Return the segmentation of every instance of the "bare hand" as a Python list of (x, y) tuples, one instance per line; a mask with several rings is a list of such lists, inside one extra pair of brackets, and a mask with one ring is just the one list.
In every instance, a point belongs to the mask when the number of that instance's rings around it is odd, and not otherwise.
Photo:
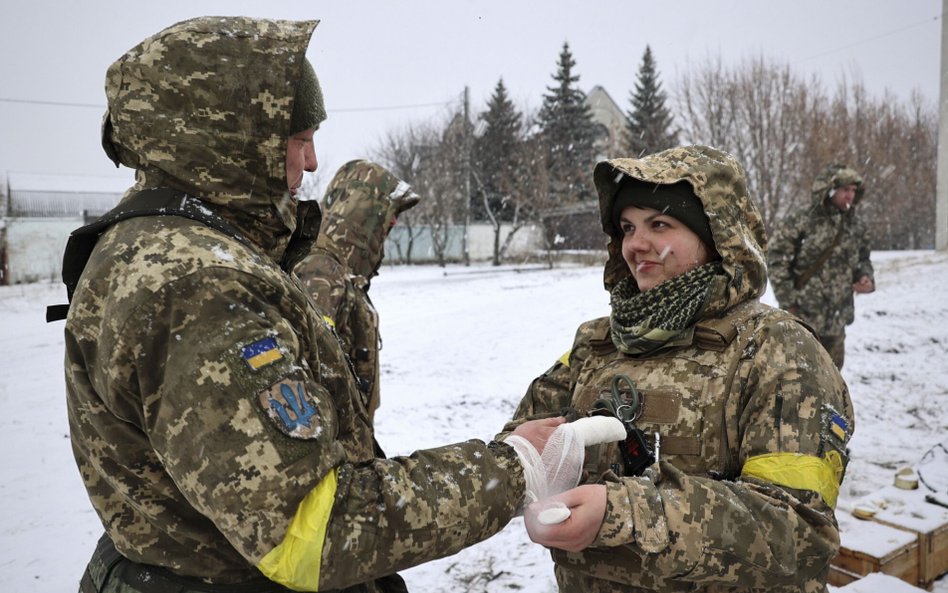
[(548, 440), (557, 427), (567, 420), (563, 417), (555, 417), (543, 419), (527, 421), (517, 427), (511, 434), (519, 436), (525, 439), (541, 454)]
[[(529, 505), (525, 511), (525, 523), (529, 537), (534, 542), (550, 548), (556, 548), (568, 551), (577, 552), (586, 548), (595, 540), (604, 519), (607, 503), (607, 493), (605, 485), (584, 485), (572, 489), (543, 501)], [(544, 525), (537, 519), (537, 515), (544, 507), (544, 502), (561, 501), (571, 510), (570, 516), (560, 524)]]
[(867, 276), (868, 275), (863, 275), (857, 282), (853, 284), (853, 289), (855, 293), (865, 294), (873, 292), (875, 290), (874, 281)]

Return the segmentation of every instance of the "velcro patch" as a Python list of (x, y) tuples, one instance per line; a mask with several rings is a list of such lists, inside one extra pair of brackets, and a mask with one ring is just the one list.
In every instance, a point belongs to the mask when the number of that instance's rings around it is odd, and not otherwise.
[(842, 417), (835, 413), (830, 419), (830, 429), (841, 441), (845, 442), (848, 437), (848, 424)]
[(307, 439), (315, 439), (322, 430), (317, 406), (314, 399), (308, 392), (303, 382), (290, 377), (280, 381), (259, 393), (258, 398), (267, 414), (282, 432), (294, 438)]
[(256, 371), (283, 358), (279, 345), (275, 337), (266, 337), (241, 348), (241, 357), (251, 370)]

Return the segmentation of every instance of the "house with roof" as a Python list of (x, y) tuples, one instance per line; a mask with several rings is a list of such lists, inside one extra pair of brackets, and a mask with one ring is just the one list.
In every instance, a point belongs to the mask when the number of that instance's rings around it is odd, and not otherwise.
[(626, 134), (627, 118), (621, 109), (602, 86), (596, 84), (586, 96), (585, 102), (589, 106), (592, 118), (597, 130), (597, 135), (594, 143), (597, 161), (626, 156), (624, 146), (624, 135)]

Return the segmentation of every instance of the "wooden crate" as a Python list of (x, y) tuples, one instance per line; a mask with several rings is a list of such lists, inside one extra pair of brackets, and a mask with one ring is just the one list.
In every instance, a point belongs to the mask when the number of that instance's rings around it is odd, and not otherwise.
[(948, 572), (948, 508), (925, 502), (924, 497), (927, 491), (923, 488), (912, 490), (904, 490), (889, 486), (863, 499), (883, 506), (871, 520), (875, 522), (913, 533), (917, 536), (919, 553), (919, 573), (917, 585), (930, 590), (934, 580)]
[(841, 511), (836, 514), (840, 527), (841, 545), (838, 555), (832, 562), (829, 577), (829, 584), (837, 587), (845, 585), (871, 573), (882, 573), (896, 577), (908, 583), (918, 583), (919, 565), (919, 552), (918, 539), (910, 532), (871, 521), (862, 521), (853, 517), (848, 513)]
[(919, 588), (893, 576), (879, 573), (872, 573), (851, 583), (836, 589), (838, 593), (876, 593), (883, 591), (886, 593), (923, 593), (924, 589)]

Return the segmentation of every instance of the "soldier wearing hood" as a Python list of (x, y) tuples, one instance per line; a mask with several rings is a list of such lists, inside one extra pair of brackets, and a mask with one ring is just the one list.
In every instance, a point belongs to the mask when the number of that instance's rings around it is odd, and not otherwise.
[[(201, 17), (178, 23), (141, 42), (109, 67), (106, 82), (108, 107), (103, 126), (103, 146), (114, 161), (136, 169), (136, 183), (90, 237), (87, 226), (72, 235), (93, 241), (76, 283), (69, 286), (65, 369), (71, 444), (88, 495), (106, 530), (81, 581), (81, 592), (312, 591), (352, 587), (363, 592), (404, 590), (396, 570), (451, 554), (497, 532), (514, 516), (532, 479), (510, 445), (472, 440), (393, 459), (376, 459), (373, 426), (340, 343), (296, 276), (286, 271), (309, 250), (320, 212), (294, 199), (304, 172), (317, 168), (313, 134), (325, 116), (319, 83), (304, 54), (317, 21), (282, 21), (229, 17)], [(520, 434), (538, 443), (559, 421), (533, 424)], [(65, 264), (78, 252), (69, 246)]]
[(845, 348), (845, 328), (854, 321), (854, 293), (872, 293), (875, 289), (873, 268), (870, 258), (870, 240), (867, 227), (856, 212), (864, 192), (863, 180), (856, 171), (842, 164), (829, 164), (817, 177), (812, 186), (812, 198), (807, 207), (793, 212), (782, 221), (772, 238), (768, 255), (771, 284), (780, 306), (801, 318), (813, 327), (839, 369), (843, 367)]
[[(788, 313), (759, 302), (766, 286), (765, 233), (758, 211), (747, 193), (744, 170), (730, 155), (702, 145), (671, 149), (638, 159), (621, 158), (598, 163), (594, 172), (603, 229), (609, 236), (605, 286), (611, 293), (611, 315), (581, 324), (570, 351), (529, 387), (514, 419), (551, 415), (613, 414), (625, 422), (626, 442), (587, 448), (583, 485), (528, 508), (526, 525), (532, 540), (551, 548), (560, 591), (822, 591), (840, 540), (834, 512), (853, 427), (853, 411), (846, 386), (832, 362), (811, 332)], [(536, 513), (554, 501), (567, 505), (572, 515), (562, 523), (544, 524)]]
[(323, 219), (315, 247), (295, 269), (316, 303), (330, 318), (354, 367), (359, 387), (365, 398), (364, 404), (372, 420), (380, 402), (379, 371), (379, 351), (381, 346), (378, 314), (368, 294), (371, 281), (378, 273), (384, 254), (384, 242), (399, 215), (417, 204), (420, 198), (408, 185), (379, 165), (365, 160), (354, 160), (342, 166), (331, 181), (322, 204)]

